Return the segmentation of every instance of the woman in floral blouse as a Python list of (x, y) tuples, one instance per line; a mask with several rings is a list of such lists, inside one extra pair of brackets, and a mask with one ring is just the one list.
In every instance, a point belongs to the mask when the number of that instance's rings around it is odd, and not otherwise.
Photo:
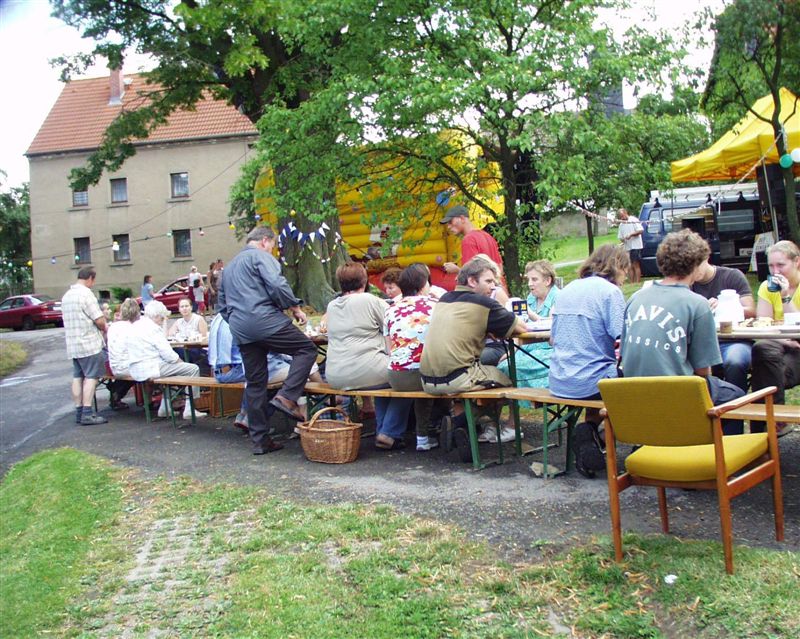
[[(435, 302), (429, 295), (429, 284), (430, 272), (424, 264), (416, 263), (407, 267), (400, 275), (398, 283), (403, 297), (386, 310), (384, 322), (384, 334), (389, 341), (390, 351), (388, 379), (392, 389), (399, 391), (423, 391), (419, 368), (425, 337)], [(435, 399), (415, 399), (414, 404), (418, 451), (427, 451), (438, 446), (438, 440), (434, 437), (429, 436), (431, 425), (431, 413)]]

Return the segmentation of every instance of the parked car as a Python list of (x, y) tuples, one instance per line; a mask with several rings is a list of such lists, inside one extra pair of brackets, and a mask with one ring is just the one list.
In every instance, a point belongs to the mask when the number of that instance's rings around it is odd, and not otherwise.
[[(162, 302), (170, 312), (177, 313), (180, 299), (187, 296), (189, 291), (188, 284), (188, 275), (176, 279), (159, 289), (153, 294), (154, 300)], [(140, 295), (136, 299), (140, 306), (143, 307)]]
[(36, 325), (47, 324), (55, 324), (63, 327), (63, 321), (60, 300), (54, 300), (47, 295), (27, 294), (6, 298), (0, 305), (0, 328), (12, 328), (16, 330), (33, 330)]
[(771, 230), (769, 222), (762, 219), (758, 197), (753, 195), (738, 197), (734, 195), (721, 198), (714, 207), (704, 199), (694, 200), (665, 200), (644, 203), (639, 214), (639, 219), (643, 227), (642, 273), (646, 276), (660, 276), (656, 263), (656, 252), (659, 244), (669, 232), (687, 228), (697, 232), (708, 241), (711, 248), (711, 262), (747, 271), (749, 265), (756, 234)]

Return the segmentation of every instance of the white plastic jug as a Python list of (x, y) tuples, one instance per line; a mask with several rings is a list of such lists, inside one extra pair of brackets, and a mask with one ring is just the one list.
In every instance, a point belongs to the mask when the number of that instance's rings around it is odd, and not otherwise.
[(738, 293), (732, 289), (725, 289), (720, 292), (716, 309), (714, 314), (716, 322), (731, 322), (736, 323), (744, 321), (744, 310), (741, 304)]

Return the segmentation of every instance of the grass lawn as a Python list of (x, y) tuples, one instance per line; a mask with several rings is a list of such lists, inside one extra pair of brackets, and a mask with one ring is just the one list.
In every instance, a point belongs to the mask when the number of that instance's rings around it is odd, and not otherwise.
[[(800, 562), (795, 554), (736, 547), (737, 576), (726, 576), (719, 543), (682, 541), (666, 536), (625, 536), (626, 563), (615, 565), (610, 541), (605, 535), (562, 551), (562, 545), (536, 544), (527, 563), (511, 565), (498, 559), (486, 544), (472, 541), (451, 525), (399, 515), (390, 508), (358, 505), (318, 506), (275, 499), (251, 488), (199, 484), (188, 480), (143, 482), (81, 452), (59, 450), (38, 454), (14, 468), (0, 486), (2, 513), (0, 602), (4, 636), (116, 636), (328, 638), (518, 638), (556, 635), (565, 631), (579, 637), (787, 637), (800, 635), (800, 592), (797, 587)], [(666, 574), (678, 575), (674, 585), (664, 583)]]
[(12, 340), (0, 340), (0, 378), (4, 378), (22, 366), (25, 362), (27, 358), (27, 351), (20, 345)]
[[(552, 255), (551, 261), (555, 263), (583, 260), (588, 256), (588, 241), (586, 237), (567, 237), (555, 239), (547, 239), (542, 243), (542, 247), (545, 254)], [(599, 235), (594, 238), (594, 246), (596, 248), (604, 244), (617, 242), (617, 232), (615, 228), (614, 230), (605, 235)]]

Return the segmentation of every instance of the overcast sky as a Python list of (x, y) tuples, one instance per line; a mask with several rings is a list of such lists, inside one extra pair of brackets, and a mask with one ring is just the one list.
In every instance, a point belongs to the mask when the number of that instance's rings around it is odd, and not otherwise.
[[(0, 169), (8, 173), (8, 180), (2, 180), (2, 187), (19, 185), (28, 179), (28, 163), (24, 154), (63, 87), (58, 78), (58, 70), (50, 67), (48, 60), (61, 55), (91, 50), (91, 43), (82, 40), (77, 31), (50, 16), (50, 8), (47, 0), (0, 0), (0, 84), (3, 88), (0, 105)], [(658, 18), (655, 28), (675, 29), (701, 6), (719, 7), (723, 0), (632, 0), (635, 9), (623, 22), (634, 21), (645, 27), (646, 9), (654, 10)], [(142, 60), (126, 60), (125, 72), (134, 72), (142, 65)], [(697, 51), (696, 60), (707, 65), (710, 60), (711, 50)], [(107, 74), (104, 68), (93, 68), (85, 77), (97, 77)], [(626, 106), (631, 107), (630, 96), (626, 96)]]

